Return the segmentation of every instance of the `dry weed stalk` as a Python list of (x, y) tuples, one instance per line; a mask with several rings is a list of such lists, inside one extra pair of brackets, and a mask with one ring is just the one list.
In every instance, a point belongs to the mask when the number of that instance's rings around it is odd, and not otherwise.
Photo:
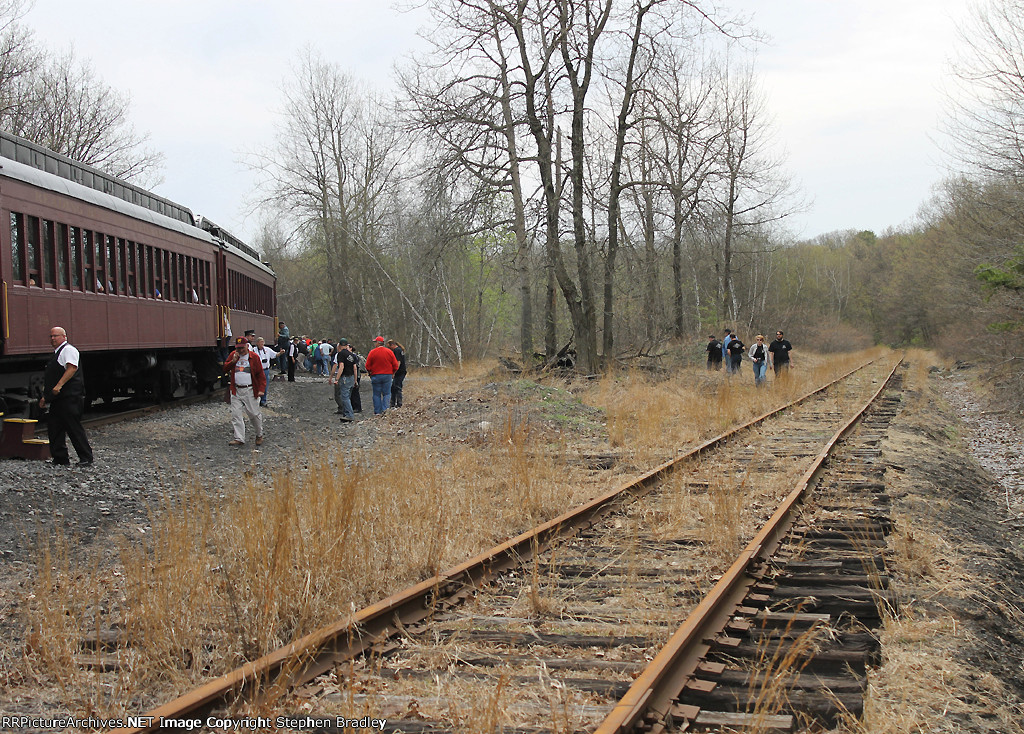
[(702, 523), (698, 527), (698, 534), (706, 544), (710, 555), (722, 566), (727, 567), (738, 554), (742, 546), (742, 526), (743, 512), (746, 501), (746, 491), (749, 474), (745, 471), (738, 484), (734, 484), (725, 476), (718, 474), (709, 477), (708, 488), (701, 510)]
[(816, 622), (787, 642), (792, 634), (797, 617), (801, 610), (799, 605), (782, 630), (777, 632), (770, 632), (765, 624), (762, 625), (762, 635), (757, 647), (757, 657), (750, 672), (748, 688), (748, 711), (754, 716), (749, 730), (755, 733), (768, 731), (768, 717), (778, 714), (788, 703), (788, 691), (809, 663), (817, 649), (817, 641), (826, 631), (822, 625)]

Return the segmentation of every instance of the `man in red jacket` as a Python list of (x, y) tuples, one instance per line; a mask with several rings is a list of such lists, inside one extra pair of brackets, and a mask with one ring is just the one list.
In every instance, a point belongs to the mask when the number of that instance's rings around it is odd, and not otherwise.
[(382, 335), (374, 339), (375, 347), (368, 354), (366, 360), (366, 369), (371, 377), (374, 411), (374, 415), (380, 415), (386, 412), (391, 403), (391, 387), (394, 373), (399, 369), (399, 363), (392, 350), (386, 347)]
[(245, 444), (245, 428), (244, 415), (248, 415), (253, 424), (256, 435), (255, 443), (259, 447), (263, 442), (263, 424), (260, 409), (260, 399), (265, 394), (266, 384), (266, 375), (262, 367), (260, 355), (250, 349), (248, 340), (244, 337), (239, 337), (234, 341), (235, 348), (224, 364), (224, 369), (230, 376), (230, 407), (234, 439), (229, 442), (229, 446), (240, 446)]

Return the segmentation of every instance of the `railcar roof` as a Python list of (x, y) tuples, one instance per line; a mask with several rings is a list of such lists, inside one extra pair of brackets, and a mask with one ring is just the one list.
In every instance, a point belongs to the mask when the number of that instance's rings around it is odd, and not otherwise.
[(162, 228), (175, 231), (224, 249), (270, 274), (273, 270), (243, 250), (224, 240), (218, 239), (202, 229), (108, 194), (6, 157), (0, 157), (0, 175), (101, 207), (135, 219), (148, 222)]

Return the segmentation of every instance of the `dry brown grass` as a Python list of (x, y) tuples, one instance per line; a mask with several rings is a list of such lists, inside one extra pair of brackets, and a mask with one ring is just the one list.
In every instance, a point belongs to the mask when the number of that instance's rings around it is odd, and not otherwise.
[(754, 734), (772, 730), (768, 718), (782, 712), (789, 703), (788, 692), (818, 649), (818, 640), (831, 631), (816, 623), (801, 632), (796, 632), (793, 617), (780, 631), (762, 628), (763, 636), (758, 644), (757, 658), (753, 661), (748, 687), (748, 708), (753, 718), (748, 729)]
[[(965, 651), (985, 647), (958, 618), (957, 608), (983, 609), (991, 601), (996, 580), (979, 576), (974, 561), (986, 552), (961, 533), (950, 539), (948, 530), (933, 525), (935, 517), (950, 511), (946, 486), (940, 484), (894, 514), (893, 557), (890, 570), (896, 581), (893, 587), (900, 593), (900, 607), (886, 614), (880, 635), (884, 662), (871, 676), (863, 720), (844, 729), (857, 734), (898, 734), (978, 731), (1020, 734), (1024, 731), (1020, 717), (1019, 700), (999, 679), (985, 670), (985, 664), (965, 656)], [(929, 368), (938, 364), (933, 353), (911, 351), (908, 355), (907, 391), (903, 419), (908, 425), (934, 430), (936, 417), (944, 415), (933, 408), (941, 399), (930, 383)], [(927, 457), (931, 449), (921, 432), (903, 432), (899, 435), (900, 452)], [(890, 493), (908, 489), (905, 485), (922, 481), (899, 473), (889, 477)], [(926, 496), (928, 509), (919, 505)]]
[(407, 378), (407, 384), (414, 384), (417, 397), (433, 397), (449, 394), (477, 386), (483, 381), (495, 370), (493, 361), (473, 360), (464, 363), (461, 368), (454, 366), (429, 369), (423, 368), (416, 371), (411, 378)]
[(979, 713), (992, 726), (985, 731), (997, 731), (1003, 734), (1019, 734), (1024, 731), (1017, 710), (1005, 703), (1012, 700), (999, 679), (987, 673), (981, 673), (958, 662), (952, 645), (967, 647), (972, 644), (970, 637), (952, 615), (927, 616), (910, 613), (888, 621), (882, 637), (885, 663), (871, 678), (863, 720), (847, 729), (858, 734), (908, 734), (922, 732), (962, 732)]
[(802, 354), (797, 366), (777, 380), (771, 374), (767, 387), (755, 388), (749, 364), (745, 363), (740, 374), (732, 376), (695, 367), (680, 369), (667, 379), (661, 380), (641, 372), (615, 372), (577, 392), (583, 401), (606, 411), (609, 442), (633, 460), (636, 465), (644, 466), (669, 459), (679, 451), (784, 404), (824, 383), (836, 378), (868, 359), (887, 355), (887, 349), (872, 350), (826, 358)]
[[(124, 544), (117, 575), (76, 566), (65, 542), (50, 546), (26, 609), (33, 636), (24, 662), (37, 676), (68, 682), (67, 699), (75, 710), (118, 709), (141, 691), (182, 690), (211, 674), (231, 669), (353, 610), (444, 569), (564, 509), (566, 498), (581, 490), (581, 479), (546, 452), (526, 450), (531, 441), (529, 427), (509, 421), (485, 445), (458, 449), (446, 457), (425, 444), (387, 453), (386, 459), (374, 452), (310, 456), (305, 465), (315, 471), (279, 473), (271, 488), (244, 478), (222, 490), (222, 501), (201, 487), (191, 486), (180, 502), (169, 502), (153, 519), (153, 531), (145, 544)], [(79, 671), (74, 659), (82, 636), (88, 633), (87, 618), (103, 628), (121, 630), (119, 655), (125, 671), (111, 692), (109, 676), (100, 690)]]
[[(289, 463), (305, 469), (276, 473), (272, 488), (247, 477), (214, 489), (193, 485), (153, 514), (152, 532), (143, 543), (124, 543), (116, 569), (76, 566), (65, 542), (49, 542), (32, 595), (24, 604), (30, 640), (23, 662), (23, 675), (63, 688), (62, 698), (71, 711), (84, 714), (133, 713), (273, 649), (366, 604), (431, 575), (607, 489), (600, 475), (564, 463), (565, 448), (515, 413), (477, 446), (413, 444), (386, 453), (323, 451)], [(833, 360), (801, 359), (802, 367), (770, 389), (755, 390), (749, 371), (734, 378), (687, 369), (660, 385), (636, 375), (613, 375), (584, 390), (584, 399), (607, 409), (610, 436), (641, 465), (650, 465), (693, 443), (808, 391), (812, 383), (839, 375), (864, 356)], [(81, 638), (96, 630), (117, 632), (118, 673), (100, 674), (81, 669), (76, 658)], [(467, 367), (461, 373), (439, 372), (417, 384), (419, 394), (440, 394), (479, 385), (484, 368)], [(729, 486), (708, 493), (707, 515), (725, 526), (735, 514)], [(556, 603), (539, 584), (532, 604), (535, 614)]]

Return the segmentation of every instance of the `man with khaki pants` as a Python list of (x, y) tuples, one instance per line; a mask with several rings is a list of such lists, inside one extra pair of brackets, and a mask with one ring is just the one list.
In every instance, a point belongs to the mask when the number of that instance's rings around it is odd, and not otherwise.
[(248, 340), (244, 337), (239, 337), (234, 341), (235, 349), (224, 364), (225, 371), (230, 375), (230, 407), (234, 439), (228, 443), (232, 446), (240, 446), (245, 444), (245, 427), (244, 416), (248, 415), (252, 423), (256, 435), (255, 442), (257, 446), (263, 444), (263, 425), (260, 407), (260, 400), (266, 390), (266, 377), (259, 354), (250, 349)]

